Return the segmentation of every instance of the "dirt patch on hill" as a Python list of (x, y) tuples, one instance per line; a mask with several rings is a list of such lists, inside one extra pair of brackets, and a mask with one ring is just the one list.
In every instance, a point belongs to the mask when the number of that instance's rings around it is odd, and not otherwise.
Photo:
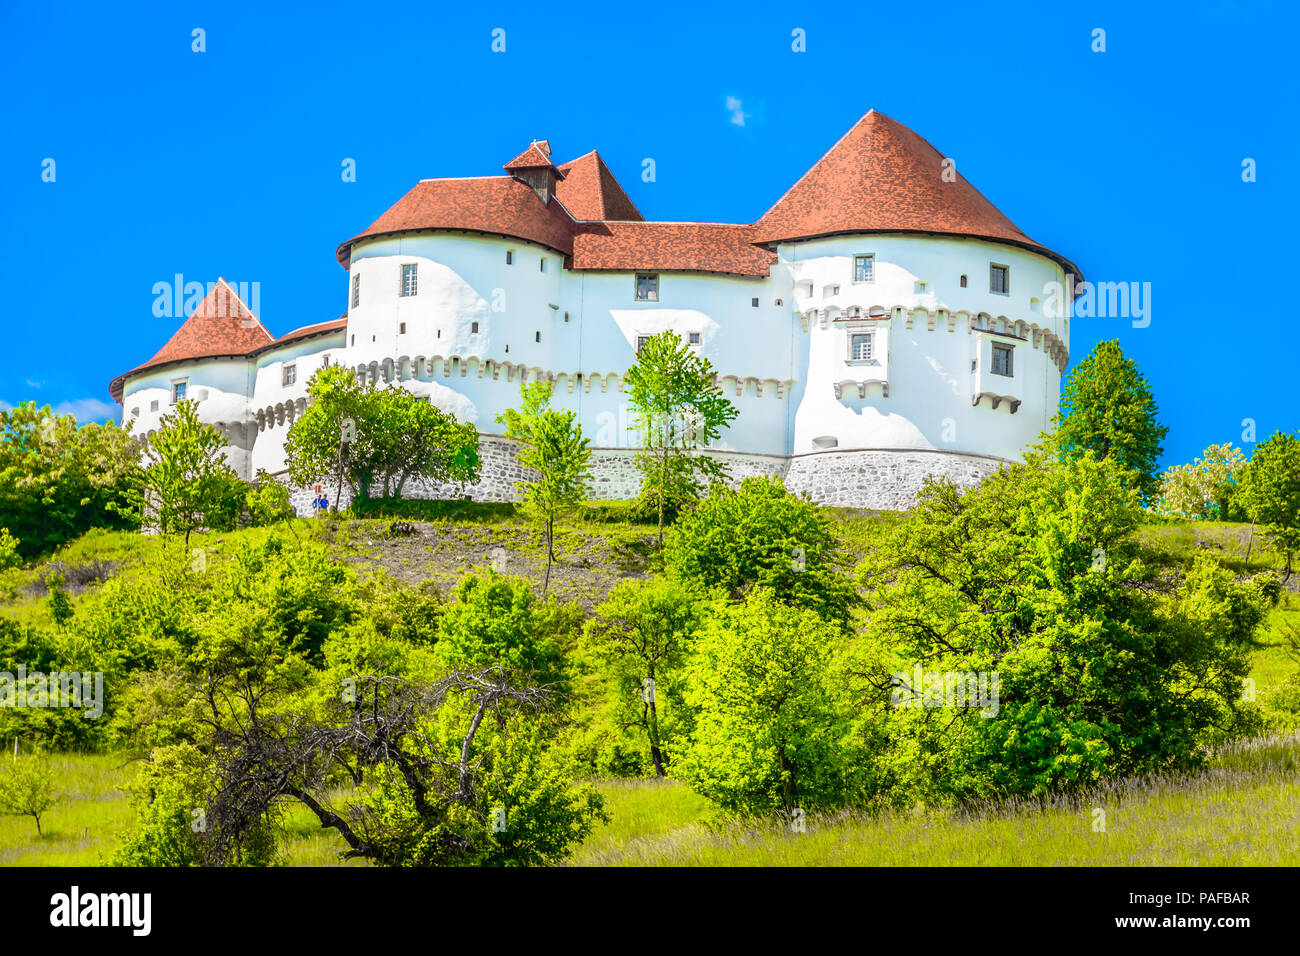
[[(360, 530), (352, 542), (358, 553), (346, 559), (361, 569), (381, 569), (408, 586), (431, 581), (447, 596), (466, 573), (493, 570), (503, 574), (532, 581), (534, 592), (540, 595), (546, 567), (544, 540), (540, 531), (512, 525), (481, 526), (399, 521)], [(649, 576), (656, 549), (654, 533), (610, 535), (596, 529), (558, 531), (548, 594), (592, 608), (621, 580)]]

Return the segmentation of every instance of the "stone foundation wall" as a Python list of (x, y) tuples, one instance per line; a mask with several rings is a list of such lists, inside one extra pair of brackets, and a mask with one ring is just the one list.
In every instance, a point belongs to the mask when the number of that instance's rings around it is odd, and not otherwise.
[[(792, 492), (805, 493), (823, 505), (884, 510), (902, 510), (912, 507), (926, 476), (947, 476), (962, 488), (974, 487), (1008, 461), (995, 457), (943, 451), (862, 449), (815, 452), (788, 457), (719, 451), (705, 453), (728, 464), (734, 484), (755, 474), (780, 476)], [(408, 482), (403, 497), (417, 499), (447, 499), (467, 497), (473, 501), (502, 502), (519, 500), (516, 483), (525, 477), (516, 457), (514, 443), (498, 436), (481, 435), (479, 449), (482, 460), (480, 481), (464, 486), (425, 482)], [(590, 487), (592, 500), (630, 500), (638, 495), (641, 478), (635, 463), (634, 449), (593, 448)], [(291, 500), (299, 515), (310, 516), (314, 489), (291, 489)], [(322, 484), (333, 505), (335, 486), (332, 482)], [(341, 504), (345, 508), (352, 499), (345, 482)]]

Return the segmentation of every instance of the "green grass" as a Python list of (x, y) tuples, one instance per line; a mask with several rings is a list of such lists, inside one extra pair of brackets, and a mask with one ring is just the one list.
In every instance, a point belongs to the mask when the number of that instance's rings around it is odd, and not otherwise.
[[(1081, 800), (892, 813), (873, 816), (851, 813), (809, 819), (802, 834), (771, 822), (751, 823), (721, 819), (710, 802), (674, 780), (598, 780), (611, 820), (597, 828), (571, 860), (578, 866), (690, 865), (751, 866), (867, 865), (874, 866), (999, 865), (1025, 866), (1300, 865), (1300, 736), (1239, 743), (1226, 748), (1198, 773), (1122, 781)], [(60, 781), (60, 799), (43, 820), (46, 835), (38, 839), (31, 818), (0, 816), (0, 865), (37, 866), (105, 864), (132, 821), (124, 790), (135, 769), (110, 756), (63, 755), (52, 758)], [(304, 807), (288, 805), (283, 823), (287, 841), (282, 863), (292, 866), (367, 865), (362, 861), (340, 861), (344, 843), (335, 832), (324, 830)], [(1105, 811), (1105, 831), (1094, 830), (1095, 808)]]
[[(679, 783), (654, 781), (601, 785), (615, 821), (593, 835), (572, 862), (578, 865), (763, 866), (1054, 866), (1295, 865), (1300, 862), (1300, 804), (1296, 799), (1300, 773), (1300, 741), (1294, 738), (1236, 745), (1199, 774), (1127, 781), (1082, 801), (981, 808), (973, 811), (937, 810), (867, 816), (850, 812), (807, 821), (804, 833), (773, 823), (710, 825), (707, 808)], [(1104, 829), (1095, 828), (1097, 809), (1104, 811)]]
[[(94, 866), (108, 863), (123, 833), (133, 821), (126, 790), (136, 771), (135, 764), (124, 766), (120, 755), (53, 755), (50, 759), (56, 779), (57, 802), (41, 817), (42, 836), (38, 837), (33, 817), (0, 815), (0, 866)], [(0, 754), (0, 763), (9, 758)]]

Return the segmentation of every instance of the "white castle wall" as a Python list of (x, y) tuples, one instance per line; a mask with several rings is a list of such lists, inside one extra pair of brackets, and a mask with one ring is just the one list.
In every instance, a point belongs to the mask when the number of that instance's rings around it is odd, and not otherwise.
[[(496, 415), (517, 404), (520, 380), (544, 377), (554, 381), (553, 406), (575, 410), (595, 449), (594, 498), (633, 498), (640, 482), (630, 458), (635, 439), (622, 376), (635, 361), (636, 337), (673, 329), (685, 339), (694, 331), (740, 415), (710, 452), (728, 460), (736, 479), (759, 473), (778, 474), (822, 503), (871, 508), (909, 507), (925, 475), (944, 474), (967, 487), (1022, 453), (1054, 415), (1068, 346), (1068, 320), (1043, 316), (1043, 286), (1065, 279), (1056, 263), (1025, 250), (977, 240), (897, 235), (838, 237), (780, 245), (770, 277), (750, 278), (694, 273), (660, 273), (658, 302), (636, 302), (634, 273), (565, 271), (560, 255), (539, 245), (505, 238), (442, 233), (378, 238), (354, 247), (350, 275), (361, 278), (360, 301), (349, 310), (347, 332), (307, 339), (242, 360), (205, 360), (138, 375), (126, 382), (125, 417), (157, 397), (166, 412), (171, 379), (189, 375), (191, 395), (205, 388), (200, 415), (227, 428), (230, 460), (243, 475), (284, 471), (283, 439), (306, 404), (306, 383), (325, 360), (354, 368), (364, 380), (399, 384), (478, 428), (483, 437), (484, 479), (473, 488), (407, 487), (409, 497), (441, 497), (464, 493), (479, 501), (514, 500), (519, 471), (508, 443), (496, 436)], [(847, 361), (849, 331), (875, 329), (878, 360), (870, 365)], [(1013, 376), (991, 375), (994, 342), (1014, 348)], [(989, 292), (989, 263), (1010, 267), (1010, 295)], [(853, 256), (874, 255), (873, 282), (853, 283)], [(400, 297), (402, 263), (419, 264), (417, 295)], [(297, 382), (283, 386), (283, 365), (297, 363)], [(294, 500), (310, 510), (311, 492), (298, 491)], [(151, 428), (157, 419), (142, 412), (136, 418)]]
[[(1069, 343), (1065, 320), (1043, 317), (1040, 300), (1046, 282), (1064, 283), (1063, 271), (1052, 261), (1009, 246), (971, 240), (902, 236), (856, 236), (780, 246), (780, 267), (789, 277), (801, 320), (809, 335), (808, 385), (795, 413), (793, 453), (808, 452), (836, 440), (840, 448), (905, 448), (950, 450), (1013, 459), (1045, 429), (1056, 410), (1063, 356), (1050, 351), (1049, 342)], [(868, 366), (847, 362), (850, 333), (876, 331), (876, 361)], [(990, 374), (992, 341), (1013, 346), (1013, 377)], [(1010, 268), (1010, 295), (989, 292), (990, 262)], [(854, 256), (874, 255), (873, 282), (854, 283)], [(1007, 334), (975, 329), (977, 323), (996, 328), (1000, 322)], [(869, 318), (874, 309), (884, 318)]]

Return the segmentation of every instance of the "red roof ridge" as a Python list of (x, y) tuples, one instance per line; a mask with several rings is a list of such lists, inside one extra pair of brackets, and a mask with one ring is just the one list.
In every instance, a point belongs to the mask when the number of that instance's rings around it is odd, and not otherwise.
[(550, 156), (549, 148), (549, 142), (545, 140), (540, 141), (534, 140), (523, 152), (504, 165), (504, 169), (511, 171), (517, 169), (542, 168), (554, 169), (559, 179), (563, 179), (564, 175), (555, 165)]

